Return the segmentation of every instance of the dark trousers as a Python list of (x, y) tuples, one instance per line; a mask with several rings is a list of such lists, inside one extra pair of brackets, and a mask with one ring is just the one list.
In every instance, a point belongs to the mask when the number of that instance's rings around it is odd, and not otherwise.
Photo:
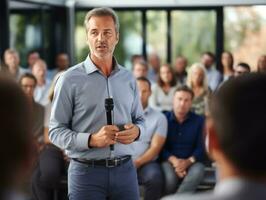
[(131, 159), (127, 162), (122, 164), (122, 165), (110, 168), (103, 166), (94, 166), (94, 167), (71, 160), (68, 173), (68, 185), (69, 199), (72, 200), (130, 200), (139, 200), (139, 193), (137, 180), (137, 176), (135, 168)]
[(138, 176), (139, 184), (143, 186), (144, 186), (144, 200), (156, 200), (160, 199), (162, 193), (163, 187), (163, 183), (164, 181), (162, 171), (159, 163), (155, 162), (151, 162), (144, 165), (140, 168), (137, 170)]
[(63, 154), (61, 150), (55, 146), (51, 144), (44, 147), (44, 148), (40, 154), (38, 162), (32, 176), (32, 193), (34, 200), (49, 200), (53, 199), (53, 191), (58, 187), (60, 180), (63, 175), (66, 175), (66, 163), (64, 160)]

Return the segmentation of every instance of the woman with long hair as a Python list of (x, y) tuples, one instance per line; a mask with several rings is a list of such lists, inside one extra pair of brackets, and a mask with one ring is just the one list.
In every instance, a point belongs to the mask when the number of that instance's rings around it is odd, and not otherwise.
[(190, 68), (188, 73), (187, 84), (193, 91), (194, 93), (194, 98), (192, 104), (192, 110), (197, 114), (201, 115), (205, 115), (206, 105), (208, 96), (210, 92), (208, 86), (207, 77), (206, 72), (204, 66), (200, 63), (194, 63)]
[(232, 76), (233, 76), (234, 72), (233, 66), (234, 62), (233, 56), (231, 52), (228, 51), (224, 51), (221, 56), (221, 61), (223, 73), (223, 82), (227, 80)]
[(149, 105), (154, 108), (161, 111), (168, 111), (172, 110), (172, 106), (173, 98), (176, 87), (176, 81), (173, 70), (170, 65), (166, 64), (165, 64), (161, 66), (159, 70), (159, 74), (157, 83), (152, 86), (152, 96), (151, 94)]

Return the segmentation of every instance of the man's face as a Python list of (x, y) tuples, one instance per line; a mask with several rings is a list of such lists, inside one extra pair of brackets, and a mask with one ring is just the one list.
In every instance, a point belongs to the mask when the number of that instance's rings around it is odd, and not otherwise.
[(212, 57), (206, 54), (204, 54), (201, 59), (202, 64), (207, 68), (209, 68), (213, 65), (214, 61)]
[(148, 106), (148, 100), (151, 94), (151, 90), (149, 84), (145, 81), (139, 80), (138, 79), (137, 84), (139, 91), (141, 102), (144, 109)]
[(40, 58), (39, 53), (35, 52), (31, 53), (28, 57), (28, 61), (29, 67), (31, 67), (32, 69), (32, 67), (36, 61)]
[(187, 63), (186, 59), (181, 57), (180, 57), (176, 59), (175, 64), (175, 71), (178, 73), (183, 73), (185, 70)]
[(244, 74), (249, 73), (249, 71), (240, 65), (237, 65), (234, 70), (234, 76), (236, 77)]
[(154, 70), (158, 71), (160, 67), (160, 61), (159, 57), (155, 54), (151, 54), (149, 57), (149, 63)]
[(115, 24), (111, 16), (102, 16), (98, 17), (94, 16), (92, 17), (91, 17), (87, 25), (87, 44), (89, 45), (91, 56), (100, 59), (108, 57), (112, 57), (115, 47), (118, 42), (119, 38), (119, 34), (116, 32), (115, 28)]
[(173, 108), (175, 113), (179, 115), (184, 116), (188, 113), (191, 107), (192, 101), (192, 97), (190, 93), (185, 91), (179, 91), (175, 93), (173, 101)]
[(45, 80), (46, 76), (46, 70), (47, 70), (45, 65), (44, 64), (40, 62), (36, 62), (33, 67), (32, 72), (32, 73), (36, 78), (38, 80)]
[(18, 55), (14, 53), (9, 53), (5, 55), (5, 59), (4, 59), (7, 66), (8, 66), (8, 71), (9, 69), (10, 73), (15, 74), (17, 72), (19, 63), (20, 62), (19, 59)]
[(261, 56), (258, 61), (258, 71), (260, 72), (264, 72), (265, 74), (266, 70), (266, 56)]
[(134, 66), (133, 70), (133, 74), (135, 78), (142, 77), (146, 77), (147, 75), (147, 68), (141, 64), (140, 63), (136, 63)]
[(56, 63), (57, 68), (61, 71), (66, 70), (69, 66), (69, 60), (67, 55), (65, 54), (61, 54), (57, 56)]
[(34, 90), (36, 85), (34, 84), (36, 84), (35, 81), (31, 78), (26, 77), (22, 79), (21, 82), (21, 86), (25, 94), (31, 99), (33, 98), (34, 94)]

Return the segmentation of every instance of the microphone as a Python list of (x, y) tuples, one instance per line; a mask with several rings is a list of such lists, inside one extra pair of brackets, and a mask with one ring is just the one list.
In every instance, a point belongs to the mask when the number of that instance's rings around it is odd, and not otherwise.
[[(106, 98), (105, 101), (106, 119), (107, 117), (107, 125), (111, 125), (113, 124), (113, 120), (112, 118), (113, 114), (113, 110), (114, 106), (113, 98)], [(114, 151), (114, 145), (110, 145), (110, 148), (111, 152)]]

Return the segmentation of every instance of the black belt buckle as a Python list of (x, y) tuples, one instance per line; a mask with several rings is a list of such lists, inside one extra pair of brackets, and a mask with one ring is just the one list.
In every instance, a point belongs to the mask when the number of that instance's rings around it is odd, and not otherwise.
[(106, 167), (108, 168), (117, 167), (115, 166), (119, 165), (119, 159), (115, 158), (110, 159), (112, 158), (107, 158), (106, 161)]

